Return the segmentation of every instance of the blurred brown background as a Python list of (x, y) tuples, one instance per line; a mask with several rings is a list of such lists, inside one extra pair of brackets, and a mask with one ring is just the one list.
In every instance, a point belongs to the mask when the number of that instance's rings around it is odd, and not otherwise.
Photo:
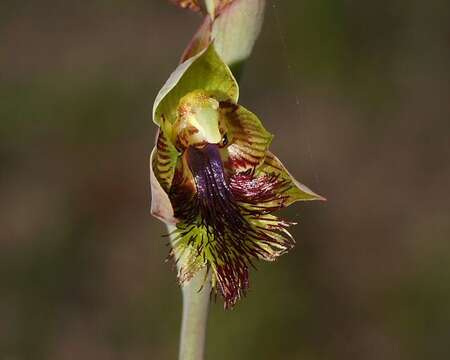
[[(270, 2), (262, 35), (244, 72), (240, 102), (260, 115), (268, 129), (276, 135), (272, 149), (299, 179), (329, 199), (328, 203), (300, 204), (289, 208), (288, 217), (301, 221), (294, 231), (299, 245), (275, 264), (259, 264), (259, 271), (251, 273), (251, 293), (235, 310), (225, 312), (220, 302), (213, 304), (209, 323), (207, 359), (391, 360), (450, 359), (450, 142), (450, 3), (446, 1), (368, 1), (304, 0)], [(139, 359), (176, 360), (180, 314), (180, 292), (170, 265), (164, 263), (167, 252), (164, 226), (149, 215), (148, 160), (156, 128), (151, 121), (151, 107), (156, 93), (175, 66), (181, 53), (200, 21), (200, 17), (175, 8), (164, 0), (104, 1), (0, 1), (0, 360)]]

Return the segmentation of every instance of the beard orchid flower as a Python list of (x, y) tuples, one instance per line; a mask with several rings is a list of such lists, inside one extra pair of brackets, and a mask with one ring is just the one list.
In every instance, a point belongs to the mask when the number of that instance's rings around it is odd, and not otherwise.
[(170, 77), (157, 96), (153, 110), (153, 120), (159, 127), (155, 147), (151, 156), (152, 215), (174, 227), (171, 234), (172, 254), (178, 265), (178, 279), (181, 284), (188, 282), (196, 273), (205, 268), (211, 273), (212, 287), (223, 297), (226, 308), (233, 307), (249, 288), (249, 270), (256, 260), (273, 261), (293, 247), (295, 242), (287, 229), (294, 224), (280, 218), (272, 213), (297, 201), (320, 200), (324, 199), (295, 180), (285, 168), (278, 158), (268, 150), (273, 137), (264, 127), (256, 115), (238, 104), (239, 88), (233, 74), (214, 49), (214, 44), (181, 64)]

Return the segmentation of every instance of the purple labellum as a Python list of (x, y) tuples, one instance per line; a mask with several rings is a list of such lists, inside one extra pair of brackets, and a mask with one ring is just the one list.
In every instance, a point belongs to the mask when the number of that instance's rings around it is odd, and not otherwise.
[(215, 271), (220, 292), (224, 299), (226, 307), (231, 307), (244, 295), (249, 286), (248, 275), (248, 268), (253, 265), (252, 261), (259, 258), (273, 260), (273, 251), (285, 251), (293, 246), (293, 240), (283, 232), (290, 224), (275, 218), (267, 218), (263, 216), (281, 207), (279, 206), (264, 206), (265, 201), (269, 204), (275, 199), (279, 200), (274, 191), (285, 186), (285, 182), (273, 176), (263, 176), (256, 178), (251, 172), (233, 176), (229, 180), (225, 172), (218, 145), (209, 144), (200, 149), (191, 147), (186, 150), (187, 162), (195, 184), (194, 193), (182, 184), (172, 186), (171, 199), (176, 206), (175, 215), (180, 221), (178, 238), (186, 237), (193, 229), (205, 228), (207, 235), (204, 239), (194, 235), (188, 240), (196, 249), (200, 257), (206, 251), (213, 256), (214, 262), (206, 264)]
[(233, 195), (229, 190), (229, 186), (225, 179), (225, 175), (224, 170), (217, 145), (209, 144), (202, 149), (189, 148), (187, 156), (190, 169), (193, 175), (196, 186), (199, 210), (200, 216), (204, 221), (206, 225), (214, 228), (216, 237), (225, 237), (227, 232), (243, 231), (248, 230), (249, 226), (240, 212), (239, 206), (235, 203)]

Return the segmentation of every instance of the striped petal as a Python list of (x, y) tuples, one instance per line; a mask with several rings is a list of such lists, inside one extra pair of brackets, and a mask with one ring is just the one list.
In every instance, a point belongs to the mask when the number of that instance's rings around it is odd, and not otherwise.
[(156, 146), (156, 150), (153, 158), (152, 167), (155, 175), (164, 190), (168, 193), (170, 189), (173, 179), (175, 172), (176, 165), (179, 157), (179, 153), (172, 143), (169, 141), (168, 137), (162, 129), (160, 129), (157, 136)]
[(155, 155), (158, 149), (155, 147), (152, 152), (150, 158), (150, 175), (151, 197), (151, 213), (153, 216), (167, 224), (175, 224), (179, 221), (174, 217), (174, 211), (170, 200), (168, 195), (159, 182), (155, 175), (154, 168), (153, 164), (155, 163)]
[(223, 122), (228, 132), (229, 144), (222, 152), (226, 170), (231, 173), (235, 173), (244, 172), (249, 170), (253, 171), (263, 163), (268, 149), (273, 137), (270, 133), (266, 131), (257, 116), (243, 107), (229, 102), (222, 102), (220, 106)]

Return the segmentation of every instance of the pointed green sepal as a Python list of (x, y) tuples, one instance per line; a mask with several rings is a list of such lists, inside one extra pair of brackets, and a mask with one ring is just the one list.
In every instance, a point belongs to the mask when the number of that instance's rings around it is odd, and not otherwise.
[(222, 60), (217, 53), (212, 43), (208, 48), (197, 55), (180, 64), (170, 77), (158, 94), (153, 107), (153, 120), (157, 125), (161, 125), (162, 120), (165, 119), (171, 123), (175, 122), (177, 115), (177, 111), (180, 99), (187, 94), (196, 90), (202, 90), (211, 94), (219, 101), (230, 101), (237, 104), (239, 93), (238, 85), (229, 67)]

